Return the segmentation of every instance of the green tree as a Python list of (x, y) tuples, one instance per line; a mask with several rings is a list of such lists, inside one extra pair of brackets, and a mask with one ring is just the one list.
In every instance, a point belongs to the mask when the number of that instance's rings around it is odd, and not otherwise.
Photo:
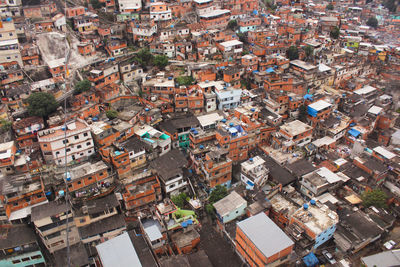
[(362, 200), (365, 207), (375, 206), (376, 207), (383, 208), (387, 207), (387, 203), (386, 202), (388, 198), (388, 197), (385, 192), (384, 192), (380, 189), (374, 189), (374, 190), (366, 192), (366, 190), (361, 196)]
[(227, 189), (226, 187), (221, 185), (217, 185), (211, 193), (209, 197), (209, 203), (212, 204), (213, 204), (223, 198), (228, 195)]
[(27, 98), (28, 108), (28, 113), (32, 116), (38, 116), (44, 118), (46, 122), (46, 120), (50, 114), (56, 111), (59, 105), (56, 100), (54, 96), (52, 94), (45, 92), (36, 92), (32, 94)]
[(334, 8), (333, 4), (331, 3), (326, 6), (326, 10), (333, 10)]
[(251, 82), (250, 78), (244, 78), (240, 80), (241, 83), (241, 87), (246, 89), (249, 90), (251, 89)]
[(238, 26), (238, 24), (236, 20), (233, 20), (229, 21), (229, 22), (227, 27), (232, 30), (235, 31), (237, 26)]
[(307, 45), (304, 49), (307, 60), (308, 59), (313, 55), (313, 47), (312, 47), (309, 45)]
[(144, 48), (140, 50), (138, 50), (140, 51), (136, 54), (135, 59), (142, 67), (146, 67), (152, 64), (152, 63), (154, 56), (153, 56), (148, 48)]
[(378, 26), (378, 19), (377, 21), (376, 17), (371, 17), (367, 20), (367, 24), (366, 22), (367, 26), (369, 26), (375, 28), (379, 27)]
[(237, 35), (239, 38), (239, 40), (245, 44), (246, 44), (248, 43), (246, 35), (243, 33), (238, 32)]
[(336, 39), (338, 39), (340, 35), (340, 30), (339, 28), (335, 26), (331, 31), (330, 34), (331, 38)]
[(180, 85), (188, 86), (193, 84), (194, 82), (194, 78), (191, 76), (180, 76), (176, 78), (176, 82)]
[(91, 89), (91, 82), (89, 80), (85, 79), (81, 81), (80, 81), (75, 84), (74, 94), (76, 95), (89, 90)]
[(163, 70), (168, 64), (169, 62), (168, 57), (164, 55), (156, 55), (153, 60), (153, 64)]
[(291, 46), (287, 49), (286, 53), (287, 57), (291, 60), (294, 60), (299, 58), (299, 54), (298, 49), (296, 46)]
[(399, 3), (398, 1), (396, 5), (396, 0), (387, 0), (384, 2), (384, 6), (391, 12), (396, 12), (397, 7)]
[(172, 196), (171, 199), (174, 204), (180, 208), (183, 208), (185, 204), (188, 197), (187, 197), (186, 193), (182, 192), (184, 193), (181, 193), (175, 196)]
[(207, 214), (208, 214), (213, 218), (215, 218), (215, 210), (212, 204), (208, 204), (205, 206), (205, 210)]
[(4, 119), (0, 119), (0, 131), (4, 133), (5, 132), (10, 130), (12, 125), (12, 122), (8, 120)]
[(98, 0), (90, 0), (90, 3), (94, 9), (99, 9), (103, 7), (103, 4)]
[(107, 119), (108, 118), (111, 120), (117, 118), (118, 114), (119, 113), (115, 110), (112, 109), (108, 110), (106, 112)]
[(298, 120), (303, 121), (301, 122), (306, 122), (307, 116), (307, 107), (305, 105), (301, 105), (299, 108)]

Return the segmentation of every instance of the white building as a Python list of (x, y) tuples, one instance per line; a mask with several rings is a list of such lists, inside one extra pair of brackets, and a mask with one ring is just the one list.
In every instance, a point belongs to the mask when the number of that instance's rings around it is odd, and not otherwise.
[(141, 0), (119, 0), (118, 3), (119, 3), (119, 7), (120, 13), (125, 14), (133, 12), (136, 12), (142, 9), (142, 4)]
[[(68, 123), (66, 129), (64, 125), (55, 127), (38, 132), (38, 139), (45, 161), (49, 164), (53, 163), (57, 165), (61, 165), (65, 164), (65, 150), (67, 154), (67, 163), (74, 161), (86, 160), (87, 158), (95, 153), (94, 144), (90, 131), (91, 129), (85, 121), (79, 119)], [(66, 151), (65, 148), (65, 142), (66, 144)], [(66, 140), (65, 138), (66, 133)]]
[(155, 21), (167, 21), (172, 19), (172, 15), (171, 11), (165, 3), (161, 2), (155, 2), (150, 4), (150, 18), (154, 20)]
[(218, 106), (218, 110), (230, 109), (238, 107), (240, 104), (241, 97), (242, 91), (241, 89), (236, 89), (232, 87), (229, 88), (225, 86), (221, 89), (217, 88), (215, 88), (215, 92), (217, 96)]
[(156, 151), (159, 156), (163, 155), (170, 151), (171, 149), (171, 138), (166, 134), (157, 130), (152, 127), (148, 125), (136, 125), (134, 128), (134, 132), (137, 136), (141, 138), (142, 141), (152, 147), (154, 151)]
[(259, 156), (257, 156), (253, 158), (249, 158), (246, 162), (241, 163), (241, 181), (245, 184), (247, 189), (253, 189), (255, 185), (260, 186), (261, 186), (267, 181), (268, 177), (269, 170), (264, 165), (265, 161)]
[(0, 22), (0, 63), (11, 62), (16, 61), (23, 68), (23, 64), (19, 48), (19, 44), (15, 26), (13, 21), (6, 21), (8, 20)]

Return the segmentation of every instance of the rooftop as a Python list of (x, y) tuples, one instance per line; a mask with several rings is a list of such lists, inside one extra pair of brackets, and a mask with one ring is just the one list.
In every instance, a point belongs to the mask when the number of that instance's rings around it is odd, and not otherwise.
[(272, 220), (263, 212), (237, 223), (237, 226), (258, 249), (262, 254), (268, 258), (280, 252), (285, 249), (294, 245), (294, 243)]
[(315, 206), (312, 204), (308, 205), (308, 208), (306, 209), (302, 207), (297, 210), (293, 215), (293, 217), (300, 221), (309, 229), (314, 233), (318, 235), (326, 230), (331, 227), (336, 225), (339, 221), (339, 217), (336, 212), (331, 210), (324, 204), (316, 202)]
[(312, 127), (298, 120), (294, 120), (294, 121), (287, 123), (283, 124), (285, 125), (280, 126), (280, 129), (284, 131), (292, 136), (296, 136), (312, 129)]
[[(57, 139), (64, 138), (65, 133), (64, 128), (65, 130), (64, 125), (43, 130), (38, 132), (38, 136), (39, 142), (45, 142), (52, 141)], [(67, 123), (67, 127), (66, 129), (67, 133), (67, 137), (77, 134), (84, 131), (90, 131), (90, 128), (86, 122), (82, 120), (78, 119), (77, 120), (70, 122)]]
[(113, 266), (127, 267), (136, 266), (141, 267), (142, 265), (130, 238), (128, 233), (126, 232), (122, 234), (96, 246), (96, 248), (102, 264), (105, 267), (115, 267)]
[(52, 216), (58, 215), (67, 212), (67, 209), (71, 211), (71, 207), (64, 202), (66, 201), (52, 201), (45, 204), (33, 207), (32, 206), (31, 215), (31, 221), (33, 222)]
[(289, 62), (291, 63), (289, 64), (291, 64), (298, 67), (303, 69), (307, 71), (316, 69), (318, 67), (310, 63), (302, 61), (303, 60), (293, 60)]
[(217, 10), (213, 10), (204, 14), (200, 15), (200, 18), (209, 18), (230, 13), (230, 10), (226, 9), (215, 9)]
[(220, 43), (220, 45), (221, 45), (226, 48), (229, 47), (238, 45), (242, 45), (243, 43), (241, 41), (237, 40), (233, 39), (235, 40), (232, 40)]
[(102, 161), (97, 161), (99, 162), (93, 163), (87, 162), (74, 168), (70, 169), (69, 174), (70, 174), (71, 180), (81, 179), (85, 177), (96, 173), (107, 169), (109, 167)]
[(318, 100), (320, 101), (317, 101), (309, 105), (308, 106), (308, 107), (313, 109), (317, 111), (319, 111), (327, 108), (333, 105), (331, 105), (331, 104), (323, 100)]
[(227, 215), (231, 212), (236, 210), (244, 205), (248, 206), (247, 205), (247, 201), (240, 196), (236, 191), (232, 191), (231, 193), (222, 199), (213, 204), (213, 205), (217, 212), (221, 217), (223, 217)]
[(8, 226), (0, 228), (0, 249), (5, 250), (19, 246), (21, 246), (32, 243), (36, 243), (36, 237), (34, 232), (31, 228), (26, 225), (20, 224), (22, 225)]

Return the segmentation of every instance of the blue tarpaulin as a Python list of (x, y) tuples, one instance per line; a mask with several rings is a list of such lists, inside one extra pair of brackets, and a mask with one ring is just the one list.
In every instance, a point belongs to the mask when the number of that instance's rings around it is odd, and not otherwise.
[(355, 137), (358, 137), (361, 133), (361, 132), (352, 128), (348, 131), (349, 134)]
[(307, 106), (307, 113), (311, 116), (313, 117), (317, 117), (318, 111), (314, 109), (309, 106)]
[(318, 259), (315, 255), (314, 253), (309, 253), (309, 254), (304, 257), (303, 256), (303, 261), (306, 266), (309, 267), (313, 267), (318, 265), (319, 264), (319, 260)]
[(312, 101), (313, 100), (313, 96), (310, 94), (306, 94), (305, 96), (304, 94), (304, 99), (307, 100), (311, 100)]
[(269, 68), (265, 71), (268, 73), (276, 72), (275, 71), (273, 67), (272, 67)]

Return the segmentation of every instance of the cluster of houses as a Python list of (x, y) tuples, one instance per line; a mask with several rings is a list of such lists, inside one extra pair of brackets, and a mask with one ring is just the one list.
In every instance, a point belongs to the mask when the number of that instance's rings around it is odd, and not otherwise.
[[(52, 1), (0, 0), (0, 266), (179, 266), (218, 266), (219, 260), (205, 243), (203, 227), (211, 227), (218, 240), (234, 250), (232, 260), (251, 266), (315, 266), (336, 261), (337, 266), (386, 266), (400, 264), (398, 251), (392, 250), (400, 240), (390, 235), (400, 213), (400, 91), (400, 9), (384, 7), (387, 1), (322, 1), (192, 0), (164, 1), (142, 0)], [(28, 112), (28, 98), (37, 93), (51, 95), (62, 105), (45, 117), (34, 116)], [(382, 203), (366, 204), (366, 194), (380, 192), (385, 196)], [(210, 199), (222, 188), (227, 192), (212, 203)], [(155, 58), (167, 61), (166, 65), (157, 65)], [(77, 90), (77, 84), (90, 84), (83, 90)], [(391, 248), (382, 246), (391, 237)], [(378, 24), (368, 26), (372, 17)]]

